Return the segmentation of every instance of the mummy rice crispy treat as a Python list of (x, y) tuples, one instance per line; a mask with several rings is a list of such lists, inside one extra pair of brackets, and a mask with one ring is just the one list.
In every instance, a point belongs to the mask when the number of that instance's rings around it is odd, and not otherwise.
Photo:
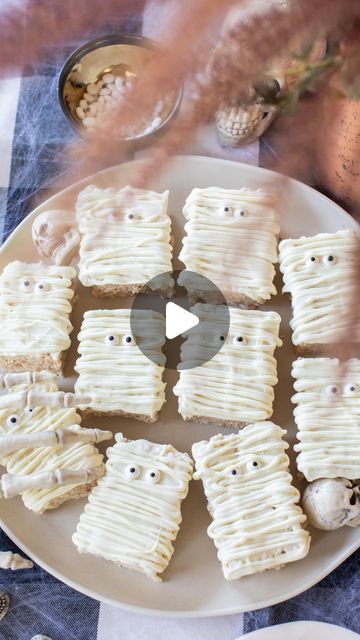
[[(187, 234), (183, 241), (183, 247), (179, 257), (189, 271), (195, 272), (209, 279), (220, 289), (229, 304), (255, 307), (269, 299), (276, 291), (273, 282), (275, 272), (274, 265), (277, 261), (277, 236), (279, 230), (275, 195), (258, 190), (254, 191), (249, 189), (231, 190), (212, 187), (204, 189), (194, 189), (188, 197), (183, 210), (187, 222), (185, 228)], [(191, 290), (191, 281), (187, 282), (186, 271), (178, 283), (189, 289), (189, 295), (195, 300), (205, 301), (201, 293)]]
[(341, 477), (355, 480), (360, 478), (360, 360), (354, 359), (342, 363), (336, 358), (299, 358), (293, 364), (292, 374), (295, 379), (294, 387), (296, 392), (291, 401), (297, 405), (294, 411), (294, 416), (298, 429), (297, 437), (300, 442), (293, 447), (298, 452), (297, 463), (298, 468), (309, 482), (321, 478), (334, 478)]
[[(165, 338), (164, 317), (156, 312), (138, 309), (136, 318), (139, 322), (139, 335), (132, 335), (130, 324), (130, 310), (126, 309), (100, 310), (88, 311), (84, 314), (84, 318), (79, 337), (80, 342), (78, 351), (80, 355), (75, 367), (79, 377), (75, 384), (76, 393), (91, 395), (92, 400), (85, 411), (99, 415), (122, 415), (138, 419), (145, 422), (154, 422), (165, 400), (165, 384), (162, 380), (165, 358), (161, 351)], [(141, 340), (149, 352), (153, 350), (153, 362), (145, 356), (137, 345)]]
[[(0, 478), (0, 496), (8, 498), (21, 494), (25, 506), (37, 514), (59, 506), (64, 502), (72, 498), (79, 498), (87, 495), (98, 479), (104, 472), (103, 457), (93, 444), (112, 437), (111, 432), (81, 428), (79, 416), (74, 407), (64, 406), (67, 394), (61, 395), (55, 382), (55, 375), (47, 372), (37, 373), (7, 374), (4, 379), (9, 393), (0, 396), (0, 464), (6, 468), (7, 473)], [(33, 402), (36, 397), (49, 400), (50, 406), (40, 405), (30, 408), (29, 401), (32, 395)]]
[[(256, 420), (263, 420), (271, 416), (274, 396), (273, 387), (277, 382), (277, 365), (273, 355), (276, 347), (282, 344), (278, 336), (281, 317), (277, 313), (229, 308), (230, 318), (230, 328), (227, 338), (221, 332), (224, 323), (217, 323), (216, 314), (222, 320), (221, 306), (205, 305), (198, 303), (191, 309), (200, 319), (199, 325), (191, 330), (182, 347), (180, 370), (183, 364), (190, 367), (180, 371), (180, 378), (173, 391), (179, 398), (179, 412), (186, 421), (214, 423), (231, 427), (241, 427)], [(198, 357), (204, 362), (208, 348), (213, 345), (214, 341), (222, 343), (222, 348), (210, 360), (199, 366), (194, 366)]]
[(163, 280), (157, 279), (157, 287), (161, 286), (160, 292), (167, 295), (172, 291), (173, 281), (169, 273), (172, 269), (172, 249), (170, 239), (171, 221), (167, 213), (168, 199), (169, 192), (159, 193), (126, 187), (117, 191), (113, 189), (101, 189), (91, 184), (79, 194), (76, 206), (76, 213), (81, 237), (80, 250), (79, 279), (84, 286), (92, 288), (92, 293), (98, 297), (128, 296), (139, 292), (151, 294), (151, 289), (145, 286), (148, 281), (160, 274), (164, 274)]
[(194, 444), (192, 450), (196, 465), (195, 479), (201, 479), (208, 502), (208, 507), (213, 519), (208, 529), (208, 535), (214, 540), (225, 578), (231, 580), (272, 568), (279, 569), (285, 564), (306, 557), (311, 539), (302, 526), (306, 519), (297, 503), (300, 497), (299, 492), (291, 485), (292, 479), (288, 470), (289, 461), (285, 451), (288, 446), (281, 436), (286, 432), (271, 422), (260, 422), (248, 426), (238, 433), (214, 436), (210, 440)]
[(30, 264), (19, 262), (12, 262), (6, 266), (0, 277), (0, 370), (9, 371), (24, 371), (28, 370), (39, 371), (45, 369), (61, 373), (65, 359), (66, 351), (70, 345), (70, 334), (73, 328), (70, 319), (74, 294), (72, 283), (76, 273), (72, 267), (49, 266), (42, 263)]
[(80, 553), (90, 553), (112, 561), (124, 567), (142, 572), (147, 576), (155, 580), (160, 580), (159, 576), (167, 567), (173, 552), (172, 542), (176, 537), (181, 521), (181, 501), (186, 497), (193, 467), (191, 459), (186, 453), (180, 453), (170, 445), (155, 444), (144, 440), (131, 441), (124, 438), (121, 434), (116, 434), (116, 445), (107, 450), (108, 460), (106, 464), (106, 473), (92, 492), (72, 539)]
[[(290, 324), (293, 331), (292, 341), (298, 353), (314, 353), (324, 346), (346, 338), (353, 342), (359, 342), (359, 327), (352, 327), (350, 310), (354, 292), (354, 281), (356, 262), (359, 249), (359, 240), (354, 231), (344, 230), (336, 233), (322, 233), (312, 237), (303, 237), (283, 240), (279, 245), (280, 255), (280, 269), (283, 273), (284, 285), (283, 291), (291, 293), (293, 314)], [(354, 335), (348, 335), (351, 328)]]

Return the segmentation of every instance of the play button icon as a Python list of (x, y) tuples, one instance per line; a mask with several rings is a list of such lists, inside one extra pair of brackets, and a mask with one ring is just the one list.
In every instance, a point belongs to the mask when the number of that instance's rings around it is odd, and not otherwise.
[[(130, 317), (131, 330), (138, 347), (146, 357), (156, 364), (165, 364), (167, 369), (182, 370), (200, 366), (212, 359), (225, 343), (228, 334), (230, 321), (229, 310), (223, 295), (213, 282), (201, 275), (186, 269), (158, 275), (147, 282), (136, 296), (132, 305)], [(148, 314), (144, 315), (143, 310), (150, 310), (161, 314), (164, 319), (162, 334), (159, 330), (159, 322), (153, 322)], [(157, 291), (164, 291), (164, 283), (168, 284), (170, 280), (174, 281), (174, 294), (170, 300), (161, 296)]]
[(173, 339), (193, 328), (199, 323), (199, 318), (192, 313), (181, 307), (177, 304), (169, 301), (166, 305), (166, 339)]

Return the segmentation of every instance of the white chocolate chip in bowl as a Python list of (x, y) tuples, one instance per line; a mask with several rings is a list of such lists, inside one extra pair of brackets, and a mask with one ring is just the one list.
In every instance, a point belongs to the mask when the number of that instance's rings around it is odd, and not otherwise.
[[(73, 53), (65, 63), (60, 75), (58, 92), (62, 109), (74, 127), (85, 135), (90, 132), (94, 133), (102, 129), (107, 129), (115, 111), (121, 108), (125, 99), (130, 95), (135, 82), (152, 57), (161, 54), (161, 47), (147, 38), (141, 38), (129, 35), (103, 37), (87, 43)], [(154, 104), (148, 108), (147, 112), (138, 117), (138, 122), (116, 127), (116, 135), (121, 139), (131, 142), (139, 148), (151, 141), (152, 135), (163, 129), (175, 115), (179, 107), (182, 95), (182, 88), (171, 91), (154, 99)]]

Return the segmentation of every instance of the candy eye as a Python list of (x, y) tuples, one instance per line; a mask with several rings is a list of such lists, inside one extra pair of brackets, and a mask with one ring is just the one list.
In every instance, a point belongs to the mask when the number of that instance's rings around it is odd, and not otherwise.
[(223, 343), (224, 341), (225, 343), (225, 337), (224, 335), (220, 335), (219, 337), (218, 335), (218, 340)]
[(219, 210), (219, 214), (223, 216), (230, 216), (233, 214), (233, 210), (232, 209), (229, 205), (225, 204), (221, 206)]
[(257, 456), (255, 456), (248, 460), (246, 464), (246, 467), (248, 471), (255, 471), (263, 466), (263, 463), (261, 459)]
[(312, 255), (308, 257), (306, 263), (307, 261), (307, 264), (312, 266), (313, 265), (318, 264), (320, 263), (320, 259), (318, 256)]
[(339, 390), (337, 386), (335, 385), (328, 385), (325, 390), (326, 394), (329, 396), (333, 396), (337, 394)]
[(240, 335), (236, 336), (235, 336), (233, 340), (233, 344), (237, 344), (241, 343), (245, 344), (245, 342), (246, 342), (244, 337)]
[(235, 477), (239, 476), (239, 472), (238, 469), (234, 468), (232, 468), (228, 471), (228, 475), (231, 477)]
[(336, 263), (336, 258), (335, 256), (330, 254), (331, 255), (324, 256), (323, 259), (323, 263), (328, 265), (332, 265)]
[(159, 470), (155, 469), (150, 469), (146, 474), (146, 480), (151, 483), (155, 483), (154, 484), (159, 482), (161, 478), (161, 474)]
[(27, 406), (24, 410), (25, 413), (27, 414), (31, 414), (33, 411), (33, 409), (28, 407)]
[(49, 289), (49, 285), (45, 283), (39, 282), (40, 283), (36, 283), (34, 289), (35, 291), (40, 293)]
[(122, 341), (123, 345), (130, 346), (135, 345), (135, 339), (130, 335), (125, 335), (124, 337), (123, 335)]
[(29, 279), (26, 279), (22, 280), (20, 287), (22, 291), (26, 292), (30, 292), (33, 290), (34, 286), (33, 282)]
[(344, 388), (344, 394), (347, 395), (351, 395), (359, 391), (359, 386), (354, 384), (346, 384)]
[(131, 212), (129, 212), (125, 214), (124, 218), (126, 221), (130, 221), (130, 222), (135, 220), (135, 214)]
[(105, 337), (105, 343), (109, 345), (116, 345), (119, 343), (119, 339), (118, 336), (111, 334)]
[(245, 217), (248, 215), (246, 210), (240, 209), (236, 209), (234, 213), (234, 217), (238, 218)]
[(126, 477), (130, 479), (134, 479), (138, 478), (141, 472), (141, 471), (140, 467), (135, 464), (131, 464), (126, 467), (125, 472)]
[(19, 417), (15, 414), (11, 414), (13, 415), (8, 416), (7, 421), (7, 425), (9, 428), (14, 427), (19, 421)]

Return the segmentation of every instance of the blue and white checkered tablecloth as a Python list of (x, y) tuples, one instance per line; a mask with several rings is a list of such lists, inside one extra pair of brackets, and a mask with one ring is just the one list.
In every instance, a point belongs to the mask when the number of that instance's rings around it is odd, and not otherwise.
[[(231, 640), (250, 631), (270, 625), (302, 619), (325, 621), (343, 626), (360, 633), (360, 554), (355, 554), (333, 573), (317, 585), (298, 597), (278, 605), (255, 612), (212, 619), (207, 618), (195, 620), (164, 619), (130, 613), (97, 602), (75, 591), (36, 566), (32, 569), (20, 571), (0, 570), (0, 590), (9, 594), (11, 601), (9, 612), (0, 623), (0, 640), (30, 640), (34, 634), (45, 634), (53, 640), (134, 640), (139, 637), (148, 640), (183, 640), (191, 638), (198, 640)], [(37, 202), (44, 200), (49, 189), (53, 189), (64, 167), (64, 147), (73, 134), (58, 105), (56, 89), (58, 70), (67, 53), (81, 43), (67, 43), (66, 49), (48, 54), (45, 62), (34, 67), (28, 66), (23, 69), (21, 76), (0, 80), (0, 237), (4, 240)], [(209, 131), (205, 131), (196, 150), (209, 155), (220, 155), (224, 153), (217, 146)], [(229, 152), (227, 156), (258, 164), (258, 145), (253, 145), (240, 152)], [(141, 31), (140, 18), (130, 18), (124, 23), (110, 27), (125, 31)], [(16, 550), (15, 546), (4, 533), (0, 531), (0, 550)]]

